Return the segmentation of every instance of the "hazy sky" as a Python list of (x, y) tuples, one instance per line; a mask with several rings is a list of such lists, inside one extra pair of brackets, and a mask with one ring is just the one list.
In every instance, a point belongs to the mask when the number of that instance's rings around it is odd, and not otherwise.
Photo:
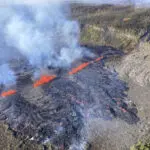
[(65, 1), (72, 2), (70, 1), (74, 2), (74, 1), (78, 2), (87, 3), (92, 3), (90, 4), (94, 3), (98, 3), (100, 4), (104, 3), (119, 4), (126, 4), (130, 2), (134, 2), (136, 4), (141, 4), (141, 5), (145, 4), (150, 3), (150, 0), (0, 0), (0, 4), (3, 5), (18, 3), (29, 3), (27, 4), (36, 3), (34, 4), (38, 3), (49, 2), (54, 2), (52, 3), (57, 2), (61, 2)]

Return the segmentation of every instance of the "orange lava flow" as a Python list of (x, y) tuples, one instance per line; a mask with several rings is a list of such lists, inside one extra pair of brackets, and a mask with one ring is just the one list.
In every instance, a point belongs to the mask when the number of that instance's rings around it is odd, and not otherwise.
[(104, 58), (105, 57), (101, 56), (96, 59), (95, 58), (95, 62), (97, 62)]
[[(36, 81), (33, 85), (34, 89), (35, 88), (42, 85), (47, 83), (53, 80), (58, 76), (55, 75), (44, 75), (40, 77), (40, 79)], [(92, 62), (97, 62), (104, 58), (105, 57), (101, 56), (99, 57), (93, 61), (89, 62), (82, 63), (82, 64), (77, 67), (72, 69), (68, 74), (71, 75), (75, 74), (87, 67), (88, 65), (94, 63)], [(5, 97), (13, 95), (17, 93), (17, 91), (15, 90), (10, 90), (8, 91), (2, 92), (0, 95), (1, 97)], [(122, 109), (124, 112), (126, 111)]]
[(35, 88), (42, 85), (47, 83), (55, 79), (57, 77), (54, 75), (50, 75), (52, 76), (46, 75), (45, 75), (41, 76), (41, 78), (37, 81), (35, 82), (33, 86), (35, 87), (33, 88)]
[(72, 75), (77, 73), (86, 67), (91, 63), (89, 62), (85, 62), (87, 63), (83, 63), (76, 68), (73, 68), (69, 73), (69, 75)]
[(5, 97), (13, 95), (17, 93), (17, 91), (15, 90), (10, 90), (5, 92), (4, 92), (0, 95), (3, 97)]

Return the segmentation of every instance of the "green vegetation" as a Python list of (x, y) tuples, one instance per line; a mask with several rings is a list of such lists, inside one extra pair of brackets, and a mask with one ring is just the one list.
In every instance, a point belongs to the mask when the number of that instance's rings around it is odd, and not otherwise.
[(2, 123), (0, 125), (0, 150), (44, 150), (43, 147), (44, 146), (39, 145), (32, 141), (23, 139), (21, 137), (16, 138), (13, 134), (8, 128), (8, 126)]
[[(91, 6), (87, 6), (73, 5), (72, 8), (72, 13), (74, 18), (78, 20), (81, 24), (81, 44), (103, 45), (112, 46), (125, 51), (125, 52), (129, 52), (133, 50), (138, 44), (141, 36), (148, 30), (150, 29), (150, 9), (142, 8), (135, 8), (131, 6), (115, 6), (111, 5)], [(125, 18), (130, 18), (126, 20), (125, 19)]]
[(121, 31), (112, 27), (99, 27), (92, 25), (88, 25), (82, 30), (81, 35), (81, 43), (84, 44), (99, 45), (103, 45), (112, 46), (116, 48), (124, 50), (126, 52), (133, 50), (138, 43), (139, 40), (137, 36), (133, 33), (132, 34), (132, 29), (129, 33), (129, 31)]
[[(135, 8), (131, 6), (116, 6), (110, 5), (92, 6), (87, 6), (73, 5), (72, 9), (73, 17), (78, 19), (79, 20), (81, 24), (87, 24), (100, 26), (104, 26), (104, 25), (108, 26), (112, 26), (115, 28), (122, 30), (132, 30), (137, 34), (138, 34), (148, 28), (149, 28), (150, 24), (150, 9), (142, 8)], [(131, 18), (131, 19), (125, 22), (122, 20), (125, 18)]]
[(142, 142), (138, 142), (138, 143), (131, 147), (130, 150), (150, 150), (150, 143), (146, 143), (144, 145)]

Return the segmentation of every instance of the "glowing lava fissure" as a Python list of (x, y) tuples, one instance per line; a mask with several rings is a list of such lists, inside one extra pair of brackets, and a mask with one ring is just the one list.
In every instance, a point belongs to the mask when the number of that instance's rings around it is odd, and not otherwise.
[(8, 90), (10, 91), (6, 91), (2, 93), (1, 92), (1, 97), (6, 97), (16, 94), (18, 92), (15, 90)]
[[(41, 86), (52, 81), (58, 77), (55, 75), (42, 75), (39, 80), (35, 81), (33, 85), (34, 88)], [(102, 58), (103, 60), (103, 56), (101, 56), (97, 58), (93, 61), (83, 63), (77, 67), (72, 69), (68, 74), (71, 75), (73, 75), (79, 72), (94, 62), (97, 62), (101, 60)], [(1, 94), (0, 96), (3, 97), (7, 97), (15, 94), (18, 92), (15, 90), (10, 90), (2, 93)]]
[[(41, 78), (37, 81), (36, 81), (33, 86), (35, 88), (45, 84), (54, 80), (57, 76), (55, 75), (49, 75), (51, 76), (47, 75), (45, 75), (41, 76)], [(83, 63), (77, 67), (72, 69), (68, 74), (71, 75), (75, 74), (82, 70), (92, 63), (93, 61), (89, 62), (87, 62)], [(102, 58), (103, 60), (103, 56), (98, 57), (100, 58), (95, 59), (94, 63), (95, 62), (97, 62), (101, 60)]]
[(72, 75), (77, 73), (82, 70), (90, 64), (90, 62), (85, 62), (87, 63), (83, 63), (77, 67), (72, 69), (69, 73), (69, 75)]
[(54, 80), (56, 77), (56, 75), (49, 75), (51, 76), (47, 75), (45, 75), (41, 76), (41, 78), (37, 81), (36, 81), (33, 86), (35, 88), (42, 85)]
[[(77, 73), (82, 70), (88, 66), (92, 63), (94, 62), (92, 61), (88, 62), (83, 63), (77, 67), (72, 69), (69, 73), (69, 75), (72, 75)], [(97, 58), (93, 61), (96, 62), (97, 62), (103, 59), (103, 56), (101, 56)]]
[(101, 56), (97, 58), (97, 60), (96, 58), (94, 62), (97, 62), (103, 59), (105, 57)]
[[(136, 106), (126, 103), (128, 100), (125, 93), (128, 89), (127, 84), (119, 79), (113, 72), (104, 67), (100, 60), (104, 57), (98, 57), (90, 61), (87, 61), (84, 65), (80, 64), (75, 67), (85, 69), (79, 72), (75, 72), (70, 76), (73, 76), (73, 79), (68, 77), (70, 72), (73, 68), (64, 74), (66, 78), (53, 74), (53, 76), (46, 74), (39, 77), (38, 81), (36, 80), (34, 84), (30, 86), (31, 78), (25, 78), (25, 83), (28, 84), (23, 84), (23, 88), (18, 87), (17, 94), (10, 99), (1, 101), (0, 114), (0, 121), (5, 121), (16, 134), (21, 134), (26, 138), (30, 137), (34, 138), (37, 142), (46, 144), (45, 143), (49, 141), (57, 149), (63, 148), (66, 150), (71, 148), (74, 143), (88, 142), (88, 139), (86, 139), (87, 131), (83, 132), (89, 120), (94, 119), (101, 119), (105, 120), (120, 119), (124, 121), (129, 124), (136, 124), (139, 120), (137, 115), (137, 111)], [(45, 86), (40, 89), (34, 90), (33, 86), (37, 87), (49, 82), (52, 82), (50, 89)], [(19, 85), (23, 81), (18, 79)], [(81, 148), (75, 147), (78, 150)], [(100, 64), (96, 62), (100, 61)]]

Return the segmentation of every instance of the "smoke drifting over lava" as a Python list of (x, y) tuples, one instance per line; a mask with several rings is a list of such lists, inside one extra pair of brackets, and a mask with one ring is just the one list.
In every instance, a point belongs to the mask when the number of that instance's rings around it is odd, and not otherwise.
[(15, 83), (16, 78), (13, 72), (14, 71), (11, 71), (8, 65), (9, 64), (5, 64), (0, 66), (0, 72), (1, 70), (0, 75), (0, 84), (7, 85), (8, 86)]
[[(2, 36), (4, 41), (2, 47), (4, 49), (10, 49), (3, 52), (3, 56), (8, 55), (10, 61), (12, 57), (13, 59), (12, 54), (17, 51), (16, 55), (17, 59), (22, 55), (35, 70), (35, 75), (40, 75), (38, 69), (45, 68), (49, 66), (56, 67), (68, 67), (75, 60), (85, 55), (90, 55), (86, 52), (83, 53), (83, 49), (79, 45), (80, 29), (77, 21), (69, 20), (69, 12), (68, 5), (61, 3), (45, 3), (47, 4), (35, 5), (22, 5), (24, 4), (16, 5), (9, 5), (2, 9), (0, 13), (1, 18), (0, 22), (1, 24)], [(9, 60), (5, 58), (7, 57), (3, 57), (3, 63)], [(8, 15), (4, 15), (6, 11)], [(11, 48), (11, 54), (9, 53)], [(15, 79), (14, 77), (11, 79)]]
[(31, 64), (36, 67), (46, 67), (50, 65), (58, 67), (59, 66), (67, 66), (73, 61), (78, 58), (82, 57), (82, 51), (78, 44), (79, 36), (79, 32), (80, 34), (78, 23), (74, 21), (69, 21), (66, 16), (64, 12), (65, 11), (63, 5), (55, 4), (51, 5), (33, 6), (17, 6), (12, 8), (13, 14), (8, 23), (5, 31), (7, 42), (14, 47), (25, 56), (26, 56)]

